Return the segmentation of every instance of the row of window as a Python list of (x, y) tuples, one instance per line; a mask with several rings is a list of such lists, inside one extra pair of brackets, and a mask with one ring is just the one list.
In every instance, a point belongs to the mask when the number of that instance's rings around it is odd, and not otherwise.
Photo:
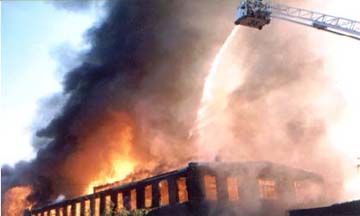
[[(208, 175), (204, 175), (204, 180), (205, 196), (207, 200), (216, 200), (218, 199), (217, 188), (217, 183), (216, 176)], [(229, 202), (230, 201), (234, 201), (239, 200), (238, 178), (234, 177), (227, 177), (226, 179), (227, 193)]]
[[(277, 186), (275, 181), (270, 179), (258, 179), (258, 189), (260, 198), (265, 199), (277, 199), (278, 197)], [(121, 191), (117, 195), (117, 210), (120, 211), (123, 209), (129, 209), (133, 210), (137, 208), (137, 199), (138, 191), (135, 189), (131, 189), (130, 192), (125, 195)], [(212, 175), (205, 175), (203, 179), (206, 200), (218, 200), (217, 180), (216, 176)], [(229, 202), (230, 201), (235, 201), (239, 200), (239, 182), (237, 177), (230, 177), (232, 176), (226, 178), (226, 189)], [(165, 206), (170, 204), (169, 184), (167, 180), (163, 180), (158, 183), (159, 195), (159, 206)], [(189, 201), (187, 186), (185, 177), (181, 177), (176, 180), (178, 202), (183, 203)], [(148, 185), (144, 187), (143, 195), (144, 199), (143, 207), (148, 208), (153, 207), (153, 185)], [(297, 197), (305, 193), (303, 188), (308, 188), (308, 186), (301, 182), (294, 182), (294, 188)], [(110, 211), (112, 208), (112, 204), (110, 194), (105, 197), (105, 207), (106, 211)], [(63, 216), (64, 210), (67, 211), (67, 215), (71, 216), (72, 209), (72, 205), (68, 205), (65, 209), (60, 207), (59, 212), (59, 216)], [(100, 216), (100, 198), (95, 198), (95, 215)], [(86, 200), (84, 203), (85, 215), (90, 215), (90, 200)], [(75, 204), (75, 216), (80, 216), (81, 208), (80, 202)], [(44, 216), (55, 216), (56, 214), (55, 209), (44, 212)], [(42, 216), (40, 214), (31, 216)]]
[[(126, 196), (121, 192), (117, 193), (117, 212), (126, 209), (135, 210), (137, 207), (137, 189), (130, 189), (130, 196)], [(158, 183), (159, 195), (160, 195), (159, 202), (160, 206), (164, 206), (169, 205), (170, 201), (169, 194), (169, 185), (168, 180), (163, 180)], [(178, 193), (178, 203), (188, 202), (188, 195), (185, 177), (181, 177), (176, 180), (177, 189)], [(153, 185), (148, 185), (144, 187), (144, 203), (145, 208), (151, 208), (153, 205)], [(63, 208), (64, 207), (59, 208), (59, 216), (63, 216), (65, 211), (68, 216), (72, 215), (72, 207), (74, 207), (70, 204)], [(113, 203), (112, 203), (110, 194), (105, 197), (105, 211), (109, 212), (112, 208)], [(94, 209), (95, 216), (100, 216), (100, 197), (95, 198)], [(85, 216), (91, 216), (90, 200), (86, 200), (84, 203), (84, 210)], [(32, 216), (51, 216), (56, 216), (56, 209), (51, 209), (50, 211), (46, 211), (41, 215), (41, 213), (36, 214), (32, 214)], [(81, 216), (81, 203), (79, 202), (75, 204), (75, 216)]]
[[(259, 179), (258, 182), (259, 196), (263, 199), (277, 199), (276, 185), (275, 181), (271, 180), (265, 180)], [(205, 196), (207, 200), (217, 200), (218, 198), (217, 191), (217, 183), (216, 176), (209, 175), (205, 175), (204, 178)], [(238, 178), (236, 177), (227, 177), (226, 179), (226, 183), (228, 199), (230, 201), (235, 201), (239, 200), (239, 185)]]
[[(316, 199), (317, 194), (321, 193), (321, 189), (318, 185), (314, 184), (310, 181), (302, 180), (304, 181), (294, 181), (293, 184), (295, 195), (295, 199), (299, 200), (297, 201), (302, 201), (310, 198), (312, 199)], [(262, 199), (278, 199), (278, 191), (276, 181), (269, 179), (258, 179), (257, 183), (258, 187), (259, 197)], [(217, 181), (215, 176), (209, 175), (204, 175), (205, 196), (207, 200), (218, 200), (217, 189)], [(239, 200), (239, 185), (238, 178), (234, 177), (227, 177), (226, 181), (227, 193), (229, 201), (234, 201)], [(314, 193), (315, 190), (318, 193)]]

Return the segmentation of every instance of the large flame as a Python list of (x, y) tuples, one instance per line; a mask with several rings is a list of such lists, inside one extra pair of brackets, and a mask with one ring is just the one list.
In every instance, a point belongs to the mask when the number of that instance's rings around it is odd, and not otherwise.
[(86, 193), (91, 193), (94, 191), (94, 187), (107, 184), (110, 183), (116, 182), (123, 179), (127, 176), (133, 171), (136, 164), (136, 163), (130, 160), (128, 161), (119, 160), (115, 160), (113, 163), (113, 167), (111, 168), (113, 172), (109, 174), (105, 173), (99, 175), (103, 177), (101, 177), (91, 182), (88, 187)]
[(5, 193), (4, 202), (2, 211), (3, 215), (10, 216), (18, 216), (23, 215), (23, 213), (24, 209), (28, 209), (32, 207), (32, 203), (26, 199), (31, 194), (32, 190), (32, 188), (28, 186), (18, 186), (12, 188)]
[[(130, 152), (133, 140), (133, 135), (132, 128), (128, 126), (128, 127), (124, 128), (117, 138), (118, 138), (117, 142), (119, 142), (119, 149), (113, 149), (115, 155), (109, 158), (111, 158), (108, 168), (107, 166), (104, 170), (97, 174), (97, 178), (91, 181), (85, 193), (92, 193), (95, 186), (103, 185), (109, 183), (115, 182), (123, 179), (133, 171), (136, 165), (136, 161), (130, 156), (129, 152)], [(118, 154), (115, 153), (118, 152)]]

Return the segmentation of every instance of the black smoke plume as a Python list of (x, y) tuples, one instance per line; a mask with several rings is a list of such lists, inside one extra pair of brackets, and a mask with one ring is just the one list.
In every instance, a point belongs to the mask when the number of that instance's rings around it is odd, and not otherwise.
[[(63, 93), (67, 100), (59, 113), (50, 122), (47, 126), (36, 133), (38, 137), (52, 140), (45, 145), (34, 145), (38, 150), (36, 158), (29, 162), (21, 162), (14, 167), (4, 166), (1, 171), (2, 181), (2, 194), (15, 185), (29, 185), (33, 187), (33, 194), (29, 198), (41, 205), (61, 194), (71, 197), (82, 194), (92, 174), (101, 171), (101, 163), (109, 163), (105, 154), (111, 154), (107, 143), (111, 141), (111, 135), (107, 136), (107, 124), (114, 120), (114, 112), (124, 116), (117, 123), (121, 129), (121, 121), (133, 125), (135, 135), (132, 151), (145, 162), (161, 157), (160, 147), (151, 144), (160, 139), (167, 144), (167, 154), (176, 154), (181, 147), (185, 151), (191, 151), (191, 146), (186, 146), (189, 131), (195, 118), (198, 105), (201, 96), (202, 82), (217, 48), (213, 44), (220, 45), (232, 27), (233, 16), (237, 1), (189, 1), (167, 0), (146, 1), (140, 0), (120, 0), (106, 2), (108, 14), (101, 24), (90, 29), (86, 35), (92, 46), (91, 50), (83, 58), (82, 64), (66, 74), (63, 84)], [(103, 133), (95, 146), (99, 151), (88, 156), (87, 162), (74, 159), (76, 155), (91, 147), (82, 139)], [(73, 166), (67, 166), (74, 160)], [(71, 8), (79, 6), (71, 4)]]

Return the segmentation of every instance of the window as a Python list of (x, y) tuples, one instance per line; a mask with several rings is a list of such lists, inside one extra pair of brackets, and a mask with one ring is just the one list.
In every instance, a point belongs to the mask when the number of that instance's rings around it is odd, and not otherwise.
[(152, 207), (152, 185), (147, 185), (144, 190), (145, 203), (145, 207), (148, 208)]
[(59, 208), (59, 216), (63, 216), (64, 214), (64, 209), (63, 208)]
[(56, 210), (55, 209), (51, 209), (50, 212), (50, 216), (56, 216)]
[(178, 179), (177, 178), (177, 183), (178, 193), (179, 203), (187, 202), (188, 200), (188, 193), (186, 183), (186, 177), (182, 177)]
[(164, 206), (169, 204), (169, 191), (168, 184), (167, 180), (163, 180), (159, 182), (160, 198), (160, 206)]
[(91, 212), (90, 207), (90, 200), (85, 200), (84, 205), (84, 212), (85, 210), (84, 215), (87, 216), (91, 216), (91, 214), (90, 210)]
[(264, 199), (275, 199), (277, 198), (276, 189), (276, 182), (272, 180), (269, 180), (259, 179), (258, 182), (260, 197)]
[(111, 214), (110, 213), (112, 209), (112, 206), (111, 197), (112, 196), (109, 195), (105, 196), (105, 210), (107, 214)]
[(48, 216), (48, 211), (45, 211), (43, 215), (46, 216)]
[(234, 201), (239, 200), (238, 182), (238, 179), (235, 177), (229, 177), (226, 179), (227, 187), (228, 197), (229, 201)]
[(217, 193), (216, 178), (215, 176), (207, 175), (204, 176), (205, 193), (206, 199), (211, 200), (217, 200)]
[(124, 207), (123, 196), (123, 195), (122, 193), (118, 193), (117, 196), (117, 209), (119, 213)]
[(124, 208), (127, 210), (131, 210), (131, 200), (130, 195), (131, 197), (131, 193), (130, 191), (128, 192), (123, 193)]
[(67, 211), (67, 215), (71, 215), (71, 211), (72, 207), (71, 205), (68, 205), (66, 211)]
[(130, 192), (130, 200), (131, 198), (130, 203), (131, 210), (135, 210), (137, 207), (137, 201), (136, 203), (137, 198), (136, 193), (136, 189), (132, 189)]
[(95, 216), (100, 216), (100, 198), (96, 198), (95, 201)]
[(78, 203), (76, 203), (75, 207), (76, 206), (75, 210), (75, 214), (76, 216), (80, 216), (81, 206), (81, 205), (78, 201)]
[(294, 188), (296, 197), (297, 200), (301, 200), (301, 198), (304, 194), (304, 190), (305, 188), (303, 182), (296, 181), (292, 184), (294, 184)]

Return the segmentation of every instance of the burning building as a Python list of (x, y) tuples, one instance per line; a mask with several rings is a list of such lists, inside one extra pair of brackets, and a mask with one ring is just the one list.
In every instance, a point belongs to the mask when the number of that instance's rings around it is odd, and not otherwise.
[(242, 215), (273, 216), (285, 215), (286, 209), (304, 206), (316, 206), (324, 201), (324, 183), (321, 177), (313, 173), (267, 162), (254, 162), (232, 163), (219, 162), (215, 163), (191, 163), (184, 168), (149, 178), (95, 192), (89, 195), (52, 204), (25, 212), (29, 216), (42, 216), (46, 215), (53, 216), (64, 215), (68, 216), (85, 215), (99, 215), (115, 211), (120, 212), (124, 209), (128, 210), (145, 209), (150, 211), (147, 215), (161, 216), (174, 215)]
[[(324, 61), (321, 55), (314, 53), (314, 45), (309, 39), (309, 33), (295, 27), (274, 24), (266, 35), (244, 29), (234, 30), (223, 47), (224, 40), (233, 27), (233, 15), (239, 0), (183, 1), (159, 0), (153, 1), (133, 0), (107, 1), (107, 16), (87, 33), (86, 38), (91, 44), (91, 49), (82, 55), (78, 66), (70, 69), (64, 78), (63, 96), (50, 99), (52, 103), (64, 104), (51, 121), (37, 131), (34, 141), (37, 157), (32, 161), (19, 163), (14, 167), (4, 166), (1, 170), (2, 195), (9, 193), (16, 187), (30, 187), (31, 193), (23, 193), (19, 199), (28, 200), (22, 205), (35, 209), (34, 214), (45, 212), (52, 214), (62, 208), (62, 212), (80, 212), (86, 209), (105, 209), (109, 201), (126, 208), (160, 207), (162, 202), (185, 208), (198, 199), (206, 208), (206, 197), (219, 200), (236, 200), (250, 195), (239, 189), (239, 194), (227, 194), (226, 180), (234, 192), (242, 177), (261, 167), (277, 174), (268, 177), (284, 178), (289, 191), (278, 191), (286, 196), (294, 193), (294, 188), (302, 188), (302, 183), (290, 183), (299, 178), (308, 178), (321, 183), (318, 175), (300, 170), (309, 170), (323, 176), (332, 189), (330, 197), (335, 200), (339, 199), (345, 173), (342, 159), (328, 142), (329, 122), (335, 121), (343, 107), (342, 98), (325, 71)], [(246, 161), (266, 161), (298, 168), (294, 170), (280, 166), (261, 163), (249, 163), (251, 169), (238, 164), (239, 179), (219, 180), (213, 175), (206, 177), (212, 189), (210, 193), (204, 192), (202, 172), (212, 172), (213, 165), (193, 164), (183, 170), (162, 174), (182, 166), (193, 160), (211, 161), (215, 158), (225, 158), (227, 162)], [(247, 203), (257, 206), (272, 202), (277, 196), (275, 190), (280, 182), (265, 178), (260, 180), (252, 176), (248, 186), (257, 196), (270, 196), (265, 202)], [(126, 178), (131, 183), (96, 187), (95, 193), (83, 196), (92, 192), (94, 187)], [(201, 176), (175, 181), (174, 177), (186, 177), (190, 172)], [(291, 1), (300, 4), (313, 4), (318, 1)], [(161, 196), (161, 188), (168, 188), (169, 194)], [(66, 197), (66, 201), (54, 203), (57, 197)], [(159, 212), (172, 210), (165, 206), (158, 208)], [(284, 209), (290, 207), (293, 203), (284, 203)], [(114, 192), (123, 194), (122, 200)], [(169, 177), (171, 181), (159, 183)], [(300, 45), (292, 43), (297, 40), (301, 41)], [(264, 190), (258, 190), (259, 183)], [(154, 186), (145, 188), (148, 183)]]

